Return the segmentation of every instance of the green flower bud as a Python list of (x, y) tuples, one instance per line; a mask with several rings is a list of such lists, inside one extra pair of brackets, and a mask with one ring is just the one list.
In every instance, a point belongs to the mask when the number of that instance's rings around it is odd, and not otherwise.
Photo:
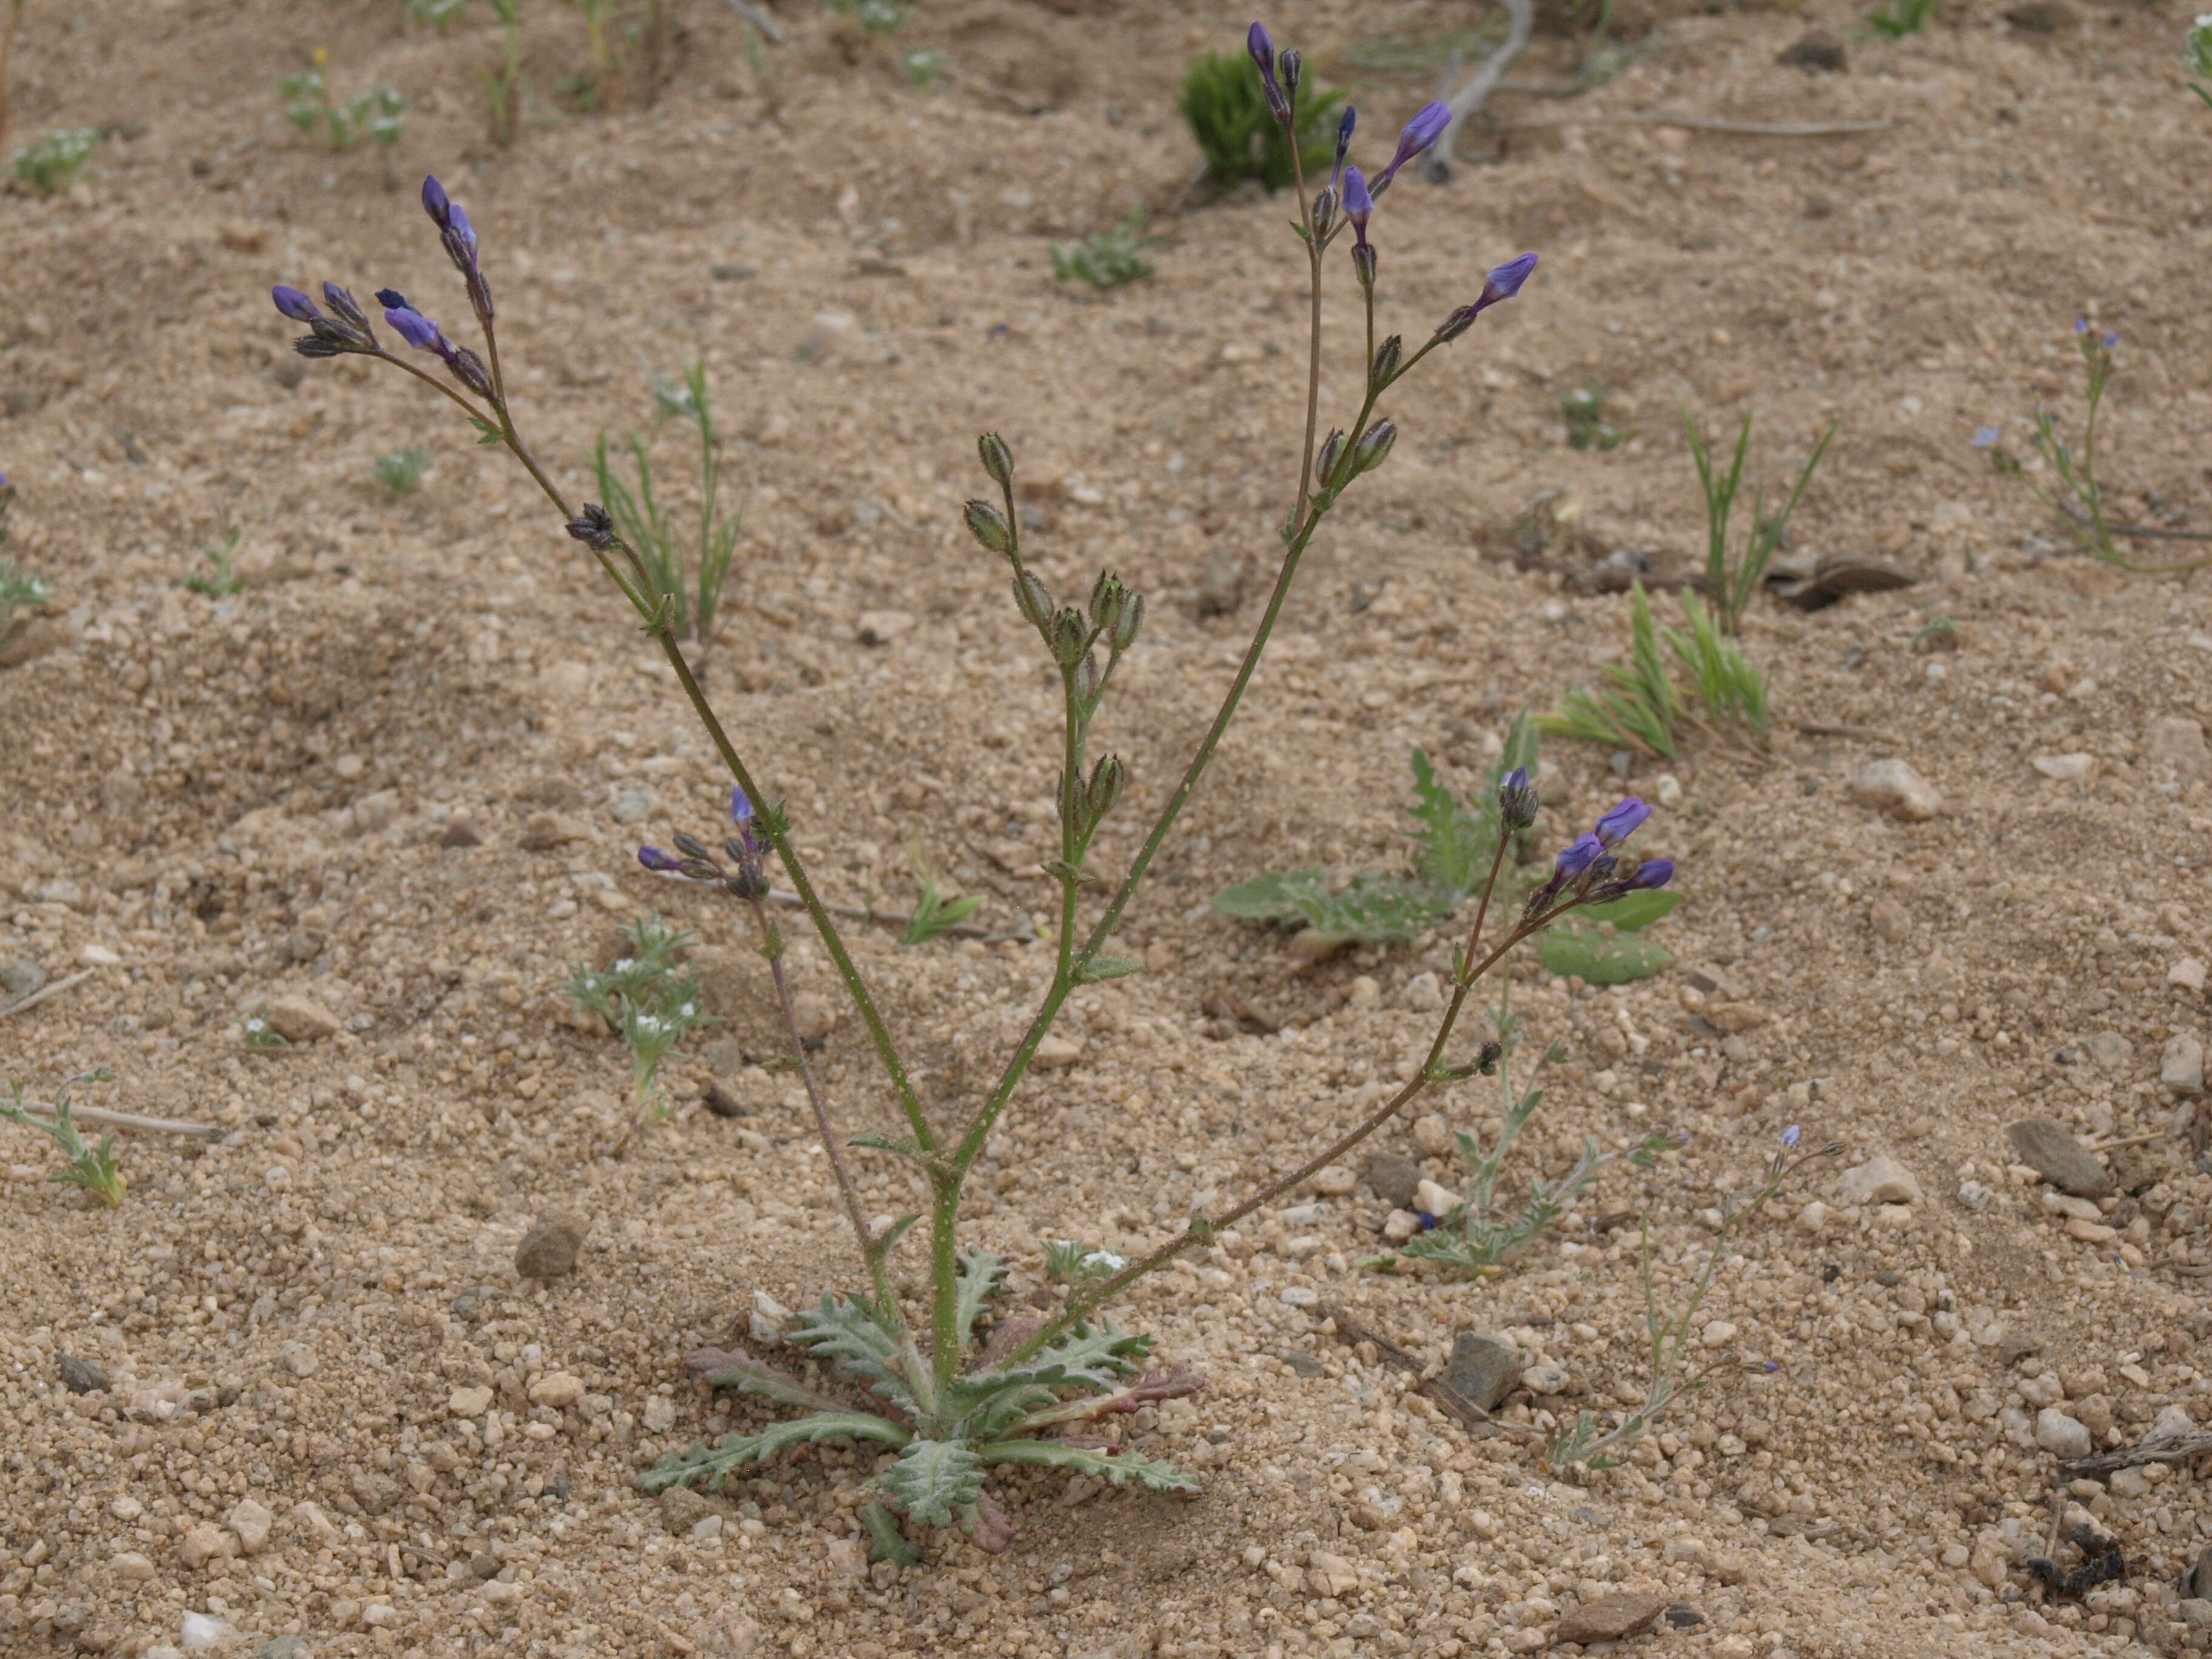
[(1013, 587), (1018, 607), (1025, 619), (1040, 629), (1048, 628), (1054, 613), (1054, 602), (1048, 590), (1035, 575), (1024, 572), (1014, 579)]
[(1385, 340), (1376, 352), (1370, 370), (1370, 385), (1378, 389), (1387, 386), (1398, 374), (1403, 356), (1402, 341), (1401, 336), (1394, 335)]
[(1060, 611), (1052, 619), (1050, 644), (1055, 660), (1063, 669), (1073, 669), (1081, 661), (1086, 650), (1091, 631), (1089, 622), (1083, 612), (1071, 608)]
[(1010, 450), (1001, 437), (994, 433), (985, 433), (978, 439), (978, 449), (981, 465), (988, 476), (1003, 487), (1010, 485), (1014, 463)]
[(1086, 803), (1093, 822), (1103, 817), (1117, 801), (1125, 782), (1125, 769), (1118, 757), (1109, 755), (1097, 763), (1085, 787)]
[(1139, 635), (1145, 602), (1141, 593), (1127, 592), (1121, 613), (1109, 635), (1111, 647), (1117, 652), (1127, 651)]
[(980, 500), (971, 500), (965, 506), (965, 518), (968, 526), (977, 541), (988, 550), (1001, 555), (1011, 555), (1014, 545), (1014, 533), (1006, 517), (1000, 510)]
[(1089, 611), (1092, 623), (1104, 633), (1111, 634), (1127, 601), (1128, 592), (1118, 579), (1103, 572), (1096, 583), (1090, 600)]
[(1103, 677), (1095, 651), (1085, 653), (1081, 661), (1076, 665), (1073, 677), (1074, 692), (1079, 703), (1086, 709), (1095, 705), (1103, 688)]
[(1324, 488), (1329, 483), (1335, 471), (1345, 446), (1345, 434), (1340, 429), (1333, 429), (1322, 444), (1316, 462), (1316, 483)]
[(1352, 470), (1355, 475), (1367, 471), (1379, 465), (1387, 457), (1397, 439), (1397, 429), (1388, 419), (1376, 421), (1361, 438), (1353, 450)]

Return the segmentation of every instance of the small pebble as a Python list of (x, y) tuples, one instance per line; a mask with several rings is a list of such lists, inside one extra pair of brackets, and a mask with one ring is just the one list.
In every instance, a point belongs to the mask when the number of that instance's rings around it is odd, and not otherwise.
[(107, 1375), (99, 1364), (71, 1354), (63, 1353), (58, 1358), (59, 1372), (64, 1386), (73, 1395), (106, 1391), (110, 1385)]
[(550, 1280), (573, 1273), (588, 1229), (588, 1222), (556, 1210), (541, 1213), (520, 1245), (514, 1263), (515, 1273), (526, 1279)]

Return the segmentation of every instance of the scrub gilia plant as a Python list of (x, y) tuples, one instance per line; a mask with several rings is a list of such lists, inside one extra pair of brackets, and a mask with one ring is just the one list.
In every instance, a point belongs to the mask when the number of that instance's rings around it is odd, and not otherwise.
[[(422, 196), (483, 336), (483, 353), (459, 343), (396, 289), (379, 292), (383, 325), (435, 367), (387, 345), (349, 292), (326, 283), (320, 307), (296, 288), (273, 290), (278, 309), (309, 330), (296, 349), (309, 358), (357, 356), (410, 373), (463, 410), (484, 440), (513, 453), (641, 620), (732, 779), (733, 829), (720, 861), (692, 838), (639, 854), (647, 866), (749, 905), (783, 998), (784, 943), (763, 906), (769, 860), (780, 863), (878, 1054), (898, 1125), (845, 1136), (798, 1042), (792, 1043), (866, 1287), (847, 1296), (829, 1290), (781, 1334), (833, 1366), (842, 1382), (818, 1389), (738, 1350), (693, 1356), (702, 1375), (799, 1411), (799, 1416), (672, 1455), (639, 1476), (646, 1490), (724, 1478), (800, 1443), (843, 1437), (882, 1449), (863, 1518), (882, 1553), (911, 1559), (903, 1529), (961, 1526), (981, 1548), (1006, 1548), (1012, 1523), (983, 1488), (990, 1466), (1038, 1464), (1170, 1490), (1195, 1486), (1187, 1472), (1065, 1431), (1201, 1386), (1181, 1367), (1146, 1368), (1149, 1341), (1114, 1326), (1104, 1310), (1129, 1286), (1340, 1159), (1424, 1093), (1467, 1079), (1496, 1060), (1492, 1047), (1456, 1055), (1452, 1038), (1470, 991), (1511, 951), (1563, 915), (1656, 884), (1664, 864), (1639, 866), (1598, 830), (1580, 836), (1523, 905), (1499, 904), (1496, 939), (1486, 933), (1509, 835), (1501, 837), (1435, 1034), (1405, 1085), (1295, 1168), (1072, 1289), (1056, 1314), (1011, 1316), (982, 1331), (1009, 1263), (989, 1250), (963, 1247), (959, 1226), (964, 1183), (1020, 1089), (1038, 1046), (1078, 990), (1141, 971), (1141, 963), (1106, 949), (1231, 723), (1318, 529), (1361, 477), (1388, 461), (1398, 429), (1378, 407), (1401, 380), (1522, 287), (1537, 262), (1530, 253), (1501, 264), (1415, 349), (1374, 332), (1378, 253), (1368, 230), (1390, 180), (1444, 130), (1449, 111), (1431, 103), (1408, 124), (1390, 161), (1371, 180), (1348, 159), (1353, 122), (1343, 120), (1326, 181), (1294, 174), (1314, 322), (1297, 470), (1279, 526), (1283, 550), (1272, 593), (1211, 724), (1126, 867), (1098, 898), (1088, 857), (1101, 823), (1132, 792), (1122, 760), (1091, 753), (1096, 719), (1144, 625), (1144, 597), (1103, 573), (1077, 603), (1060, 602), (1026, 559), (1015, 510), (1015, 458), (995, 434), (980, 440), (978, 456), (1000, 498), (969, 503), (965, 520), (982, 548), (1006, 561), (1015, 605), (1057, 674), (1065, 716), (1057, 787), (1060, 845), (1044, 871), (1060, 890), (1058, 921), (1039, 1006), (994, 1083), (958, 1123), (926, 1109), (890, 1027), (796, 848), (789, 820), (713, 709), (684, 653), (674, 605), (601, 504), (573, 504), (525, 442), (510, 402), (475, 229), (434, 179)], [(1366, 331), (1364, 381), (1352, 419), (1322, 435), (1319, 336), (1329, 253), (1346, 245)], [(907, 1164), (929, 1190), (928, 1212), (877, 1229), (862, 1206), (848, 1162), (854, 1151)], [(1255, 24), (1247, 44), (1273, 120), (1294, 132), (1304, 64)], [(894, 1291), (890, 1254), (918, 1222), (927, 1234), (927, 1291), (913, 1309)], [(1537, 799), (1524, 772), (1501, 782), (1499, 813), (1517, 834), (1534, 822)]]

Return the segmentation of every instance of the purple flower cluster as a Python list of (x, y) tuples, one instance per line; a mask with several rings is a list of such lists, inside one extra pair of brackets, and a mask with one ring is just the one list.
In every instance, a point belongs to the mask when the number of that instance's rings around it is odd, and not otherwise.
[[(1554, 872), (1546, 885), (1530, 896), (1527, 914), (1531, 919), (1557, 907), (1561, 902), (1602, 904), (1632, 891), (1662, 888), (1670, 881), (1675, 869), (1673, 861), (1663, 858), (1644, 860), (1621, 872), (1621, 861), (1615, 852), (1650, 818), (1651, 809), (1642, 799), (1632, 797), (1621, 800), (1601, 816), (1591, 830), (1583, 832), (1556, 855)], [(1506, 799), (1506, 786), (1501, 785), (1501, 806)], [(1523, 780), (1520, 787), (1526, 788), (1525, 773), (1516, 773)]]
[[(310, 333), (295, 342), (295, 350), (307, 357), (326, 357), (351, 353), (385, 355), (365, 313), (346, 289), (325, 282), (323, 296), (332, 314), (326, 315), (303, 290), (281, 283), (271, 289), (271, 299), (282, 315), (309, 327)], [(496, 399), (494, 376), (477, 353), (451, 342), (439, 327), (394, 289), (376, 293), (386, 322), (410, 347), (437, 355), (462, 384), (487, 399)], [(465, 280), (473, 311), (489, 331), (493, 316), (491, 295), (479, 267), (477, 237), (464, 209), (450, 199), (434, 175), (425, 179), (421, 197), (426, 211), (438, 228), (443, 248)]]
[(723, 851), (736, 866), (734, 872), (726, 872), (699, 840), (681, 830), (674, 834), (675, 855), (651, 844), (638, 848), (639, 863), (647, 871), (694, 882), (717, 884), (739, 898), (757, 899), (766, 895), (769, 886), (761, 864), (764, 848), (753, 826), (754, 808), (741, 786), (732, 786), (730, 815), (735, 833), (724, 841)]

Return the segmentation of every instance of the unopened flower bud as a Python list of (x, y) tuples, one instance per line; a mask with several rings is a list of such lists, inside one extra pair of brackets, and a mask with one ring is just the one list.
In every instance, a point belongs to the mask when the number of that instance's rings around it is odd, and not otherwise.
[(1316, 482), (1325, 487), (1334, 476), (1344, 448), (1345, 435), (1341, 429), (1333, 429), (1322, 445), (1316, 464)]
[(1480, 1052), (1475, 1069), (1486, 1075), (1493, 1073), (1504, 1054), (1504, 1045), (1497, 1040), (1485, 1042)]
[(1390, 421), (1383, 419), (1376, 422), (1359, 440), (1353, 451), (1352, 465), (1354, 474), (1364, 473), (1381, 465), (1395, 445), (1398, 431)]
[(1048, 628), (1055, 608), (1049, 592), (1037, 577), (1025, 572), (1016, 577), (1013, 585), (1018, 607), (1026, 620), (1041, 629)]
[(1333, 186), (1324, 185), (1316, 194), (1311, 205), (1310, 217), (1310, 230), (1316, 238), (1327, 238), (1334, 224), (1338, 203), (1336, 191)]
[(1643, 860), (1629, 880), (1629, 885), (1636, 889), (1654, 890), (1665, 886), (1671, 879), (1675, 867), (1672, 860), (1662, 858)]
[(1393, 334), (1386, 339), (1377, 349), (1370, 369), (1370, 385), (1378, 389), (1387, 386), (1398, 373), (1403, 358), (1402, 338)]
[(1073, 672), (1073, 691), (1078, 702), (1086, 708), (1094, 706), (1103, 690), (1103, 681), (1096, 653), (1092, 651), (1085, 653)]
[(359, 331), (365, 338), (370, 336), (369, 319), (348, 290), (335, 283), (327, 281), (322, 285), (325, 301), (343, 321)]
[(488, 368), (472, 350), (465, 347), (455, 347), (446, 360), (455, 376), (471, 390), (489, 399), (495, 397), (494, 384)]
[(674, 833), (673, 840), (679, 852), (686, 858), (696, 860), (707, 860), (711, 856), (705, 846), (694, 836), (680, 830)]
[(1052, 619), (1050, 645), (1056, 662), (1064, 669), (1073, 669), (1082, 660), (1087, 647), (1091, 631), (1088, 621), (1083, 612), (1071, 608), (1058, 611)]
[(1538, 793), (1525, 767), (1513, 769), (1500, 782), (1498, 794), (1501, 823), (1504, 830), (1509, 833), (1526, 829), (1534, 823), (1540, 804)]
[(320, 313), (307, 295), (301, 289), (280, 283), (271, 289), (271, 297), (280, 313), (291, 320), (310, 325), (319, 317)]
[(1113, 632), (1128, 596), (1126, 589), (1117, 578), (1102, 571), (1090, 599), (1089, 611), (1091, 621), (1102, 632), (1109, 635)]
[(596, 503), (586, 503), (576, 517), (567, 522), (566, 530), (571, 537), (601, 552), (606, 551), (615, 544), (617, 534), (611, 516), (603, 507)]
[(970, 500), (964, 509), (967, 525), (975, 539), (988, 550), (1002, 555), (1010, 555), (1014, 545), (1013, 532), (1006, 517), (1000, 510), (980, 500)]
[(1286, 98), (1294, 102), (1302, 81), (1303, 70), (1303, 54), (1294, 48), (1285, 48), (1279, 55), (1277, 62), (1279, 82)]
[(1003, 487), (1010, 484), (1014, 464), (1009, 447), (1000, 435), (994, 433), (985, 433), (979, 437), (978, 447), (981, 462), (987, 474)]
[(646, 845), (640, 848), (637, 854), (638, 860), (645, 869), (659, 873), (668, 873), (677, 872), (679, 862), (658, 847)]
[(1377, 263), (1376, 250), (1372, 244), (1363, 241), (1355, 245), (1352, 253), (1355, 276), (1364, 289), (1371, 293), (1376, 279)]
[(1109, 755), (1097, 763), (1085, 787), (1086, 802), (1093, 819), (1101, 818), (1116, 804), (1125, 781), (1125, 769), (1118, 757)]
[(1650, 816), (1651, 808), (1638, 797), (1623, 799), (1595, 821), (1595, 831), (1601, 842), (1608, 848), (1617, 846), (1636, 832)]
[(1127, 594), (1121, 612), (1109, 635), (1111, 647), (1117, 652), (1125, 652), (1132, 647), (1139, 635), (1145, 603), (1142, 594), (1131, 592)]

